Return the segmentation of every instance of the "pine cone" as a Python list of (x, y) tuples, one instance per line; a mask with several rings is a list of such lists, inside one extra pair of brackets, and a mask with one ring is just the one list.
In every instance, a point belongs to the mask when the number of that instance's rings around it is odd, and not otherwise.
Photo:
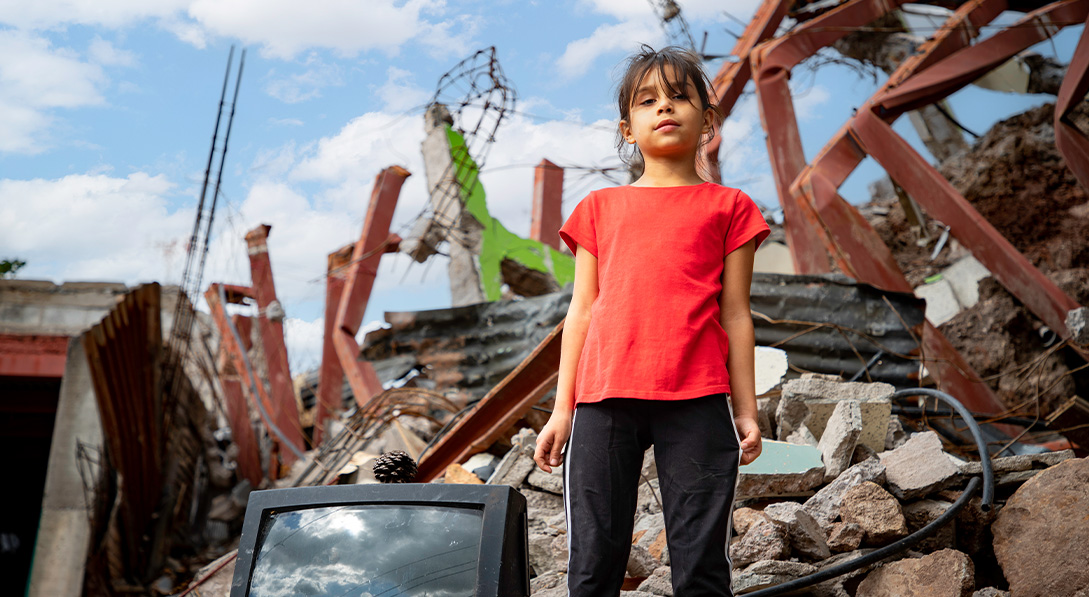
[(417, 473), (417, 464), (406, 452), (398, 450), (385, 453), (378, 457), (374, 463), (373, 470), (376, 479), (381, 483), (408, 483), (413, 481)]

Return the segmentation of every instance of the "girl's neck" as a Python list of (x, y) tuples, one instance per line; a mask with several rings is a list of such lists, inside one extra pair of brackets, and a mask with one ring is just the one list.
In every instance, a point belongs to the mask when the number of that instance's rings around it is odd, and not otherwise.
[(697, 173), (694, 160), (677, 161), (667, 160), (645, 159), (644, 171), (641, 177), (630, 186), (643, 187), (668, 187), (697, 185), (705, 182)]

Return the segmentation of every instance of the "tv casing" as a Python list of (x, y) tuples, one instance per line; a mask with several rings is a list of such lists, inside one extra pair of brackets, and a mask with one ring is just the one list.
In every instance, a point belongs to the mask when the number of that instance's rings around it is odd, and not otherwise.
[(442, 506), (480, 510), (483, 515), (475, 597), (529, 597), (528, 524), (525, 497), (512, 487), (504, 485), (467, 485), (434, 483), (430, 484), (371, 484), (291, 488), (255, 491), (249, 495), (230, 595), (234, 597), (249, 597), (250, 580), (256, 561), (255, 545), (261, 526), (271, 511), (281, 512), (347, 505), (385, 505)]

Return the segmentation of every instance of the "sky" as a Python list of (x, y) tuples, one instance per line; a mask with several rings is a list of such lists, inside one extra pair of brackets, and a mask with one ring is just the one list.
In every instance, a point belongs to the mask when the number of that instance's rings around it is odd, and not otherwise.
[[(427, 202), (421, 153), (423, 110), (441, 75), (480, 49), (495, 45), (498, 60), (518, 99), (514, 110), (502, 123), (481, 171), (491, 213), (517, 234), (528, 235), (534, 165), (544, 157), (565, 167), (564, 216), (591, 190), (614, 184), (591, 169), (621, 166), (615, 150), (617, 64), (640, 43), (663, 46), (668, 39), (646, 0), (309, 0), (0, 0), (0, 258), (25, 260), (19, 279), (179, 284), (205, 170), (230, 47), (247, 51), (204, 281), (250, 284), (243, 235), (258, 224), (271, 224), (269, 247), (277, 292), (287, 314), (286, 335), (293, 375), (320, 363), (327, 254), (358, 239), (376, 173), (395, 163), (412, 172), (400, 195), (392, 230), (405, 232)], [(837, 65), (814, 68), (796, 67), (792, 83), (806, 155), (811, 158), (883, 80)], [(385, 312), (447, 307), (451, 300), (443, 257), (419, 264), (397, 254), (384, 256), (363, 322), (376, 327)], [(774, 213), (777, 203), (757, 107), (748, 92), (723, 126), (723, 182), (741, 188)], [(679, 2), (697, 40), (707, 33), (706, 53), (728, 54), (758, 0), (686, 0)], [(1054, 98), (999, 93), (970, 87), (950, 98), (954, 113), (967, 128), (982, 133), (996, 121)], [(845, 184), (841, 193), (854, 204), (868, 200), (867, 184), (882, 174), (869, 160)], [(1035, 49), (1068, 62), (1081, 28), (1071, 28)], [(894, 128), (918, 146), (907, 118)], [(713, 76), (722, 61), (709, 61), (705, 67)]]

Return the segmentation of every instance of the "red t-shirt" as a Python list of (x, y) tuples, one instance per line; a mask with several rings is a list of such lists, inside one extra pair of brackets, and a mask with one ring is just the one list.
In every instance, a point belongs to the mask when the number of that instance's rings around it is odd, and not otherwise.
[(576, 373), (575, 404), (596, 402), (612, 397), (669, 400), (688, 399), (730, 391), (726, 361), (729, 340), (720, 322), (720, 297), (725, 256), (754, 238), (758, 246), (769, 233), (769, 228), (752, 199), (739, 190), (707, 183), (677, 187), (617, 187), (593, 192), (577, 205), (559, 233), (573, 252), (578, 244), (597, 257), (599, 294), (592, 306), (591, 321)]

